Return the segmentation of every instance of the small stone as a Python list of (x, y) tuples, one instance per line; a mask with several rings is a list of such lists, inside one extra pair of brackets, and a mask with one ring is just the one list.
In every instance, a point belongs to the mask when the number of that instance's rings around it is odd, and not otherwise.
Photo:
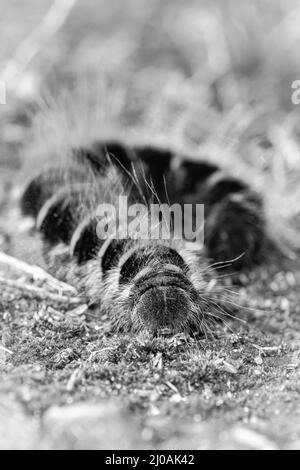
[(261, 365), (263, 364), (263, 360), (261, 356), (256, 356), (254, 360), (257, 365)]

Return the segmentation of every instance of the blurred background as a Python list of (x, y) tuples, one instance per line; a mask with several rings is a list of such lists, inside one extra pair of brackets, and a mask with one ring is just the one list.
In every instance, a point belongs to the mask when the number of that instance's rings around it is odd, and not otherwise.
[(27, 153), (49, 154), (66, 143), (74, 144), (109, 134), (121, 135), (129, 139), (149, 140), (175, 147), (179, 146), (198, 155), (222, 162), (234, 172), (243, 173), (266, 193), (268, 211), (273, 222), (275, 212), (285, 227), (287, 221), (298, 222), (300, 161), (299, 156), (300, 131), (299, 114), (300, 106), (292, 103), (292, 83), (300, 77), (300, 4), (295, 0), (216, 0), (212, 1), (200, 0), (114, 0), (1, 0), (0, 31), (0, 80), (6, 84), (6, 105), (0, 105), (0, 155), (1, 173), (0, 184), (3, 188)]

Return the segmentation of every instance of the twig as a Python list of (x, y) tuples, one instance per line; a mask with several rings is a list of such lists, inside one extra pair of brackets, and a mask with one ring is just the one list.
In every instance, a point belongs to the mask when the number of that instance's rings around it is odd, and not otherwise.
[(107, 347), (100, 350), (98, 350), (91, 352), (91, 353), (88, 359), (88, 361), (91, 361), (94, 357), (95, 356), (100, 353), (108, 350), (114, 350), (118, 348), (116, 347)]
[(78, 305), (83, 303), (85, 299), (78, 297), (72, 297), (64, 295), (56, 294), (50, 292), (42, 288), (27, 284), (22, 281), (14, 280), (9, 280), (4, 278), (0, 276), (0, 284), (1, 284), (9, 288), (17, 289), (21, 291), (25, 294), (31, 294), (40, 299), (41, 300), (50, 300), (54, 302), (65, 303), (72, 305)]
[(172, 382), (166, 381), (165, 384), (172, 390), (177, 393), (179, 393), (179, 392), (176, 386), (171, 383)]
[(58, 291), (65, 291), (77, 295), (76, 289), (72, 286), (56, 279), (48, 273), (41, 268), (37, 266), (28, 264), (18, 259), (8, 255), (0, 251), (0, 264), (3, 264), (18, 271), (31, 277), (36, 281), (40, 281), (47, 282), (50, 288), (51, 287)]
[(255, 344), (252, 344), (253, 347), (262, 352), (276, 352), (280, 350), (281, 349), (280, 346), (268, 347), (262, 347)]
[(81, 368), (77, 368), (72, 374), (67, 384), (67, 388), (66, 386), (68, 392), (72, 392), (74, 389), (76, 385), (80, 380), (82, 373), (82, 372)]
[(11, 355), (13, 355), (13, 352), (1, 345), (0, 346), (0, 350), (1, 350)]

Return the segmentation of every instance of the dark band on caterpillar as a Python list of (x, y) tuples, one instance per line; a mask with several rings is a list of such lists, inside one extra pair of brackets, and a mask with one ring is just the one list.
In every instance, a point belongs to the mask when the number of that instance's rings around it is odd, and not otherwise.
[[(138, 275), (139, 271), (144, 268), (148, 264), (151, 257), (153, 253), (147, 251), (147, 247), (135, 247), (126, 253), (121, 260), (120, 275), (120, 283), (130, 282), (134, 277)], [(160, 245), (156, 245), (155, 256), (160, 262), (170, 265), (176, 266), (182, 270), (184, 269), (189, 270), (187, 265), (177, 251), (168, 246)]]
[(98, 220), (94, 217), (89, 216), (81, 222), (77, 227), (74, 232), (71, 239), (70, 246), (70, 251), (71, 255), (75, 258), (78, 264), (80, 265), (94, 258), (97, 254), (102, 246), (103, 242), (97, 235), (97, 226)]

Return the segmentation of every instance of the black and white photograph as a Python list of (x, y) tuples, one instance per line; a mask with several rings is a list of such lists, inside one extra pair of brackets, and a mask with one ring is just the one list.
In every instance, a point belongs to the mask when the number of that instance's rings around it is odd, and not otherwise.
[(200, 465), (202, 450), (300, 450), (300, 2), (293, 0), (0, 0), (0, 450), (101, 450), (100, 465), (134, 468), (180, 465)]

